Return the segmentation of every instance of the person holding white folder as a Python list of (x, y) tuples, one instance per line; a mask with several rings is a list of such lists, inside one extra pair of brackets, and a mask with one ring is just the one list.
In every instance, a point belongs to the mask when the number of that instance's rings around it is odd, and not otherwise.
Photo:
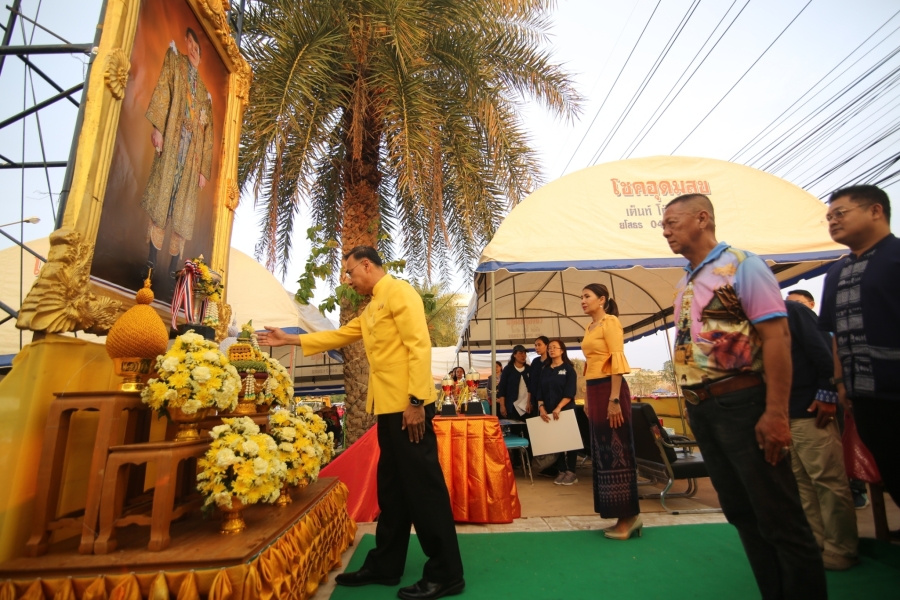
[[(574, 365), (568, 357), (564, 343), (558, 339), (554, 339), (548, 344), (547, 349), (550, 359), (549, 364), (543, 369), (540, 379), (540, 388), (537, 401), (540, 417), (546, 422), (559, 419), (561, 410), (573, 410), (575, 406), (574, 399), (577, 387), (577, 375)], [(572, 485), (578, 481), (576, 473), (577, 451), (560, 452), (557, 461), (557, 466), (559, 474), (553, 483), (559, 485)]]

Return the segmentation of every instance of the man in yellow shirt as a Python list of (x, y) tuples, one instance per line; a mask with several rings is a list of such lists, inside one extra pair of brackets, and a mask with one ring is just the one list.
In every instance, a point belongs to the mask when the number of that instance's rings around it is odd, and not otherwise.
[(370, 551), (361, 570), (336, 576), (336, 583), (345, 586), (359, 586), (371, 584), (398, 585), (405, 565), (411, 525), (415, 526), (417, 536), (424, 552), (428, 557), (422, 579), (414, 585), (399, 589), (398, 596), (405, 600), (430, 600), (460, 593), (464, 588), (463, 571), (449, 495), (437, 456), (437, 444), (432, 422), (435, 412), (435, 391), (431, 373), (431, 346), (422, 300), (412, 286), (385, 273), (377, 250), (367, 246), (358, 246), (344, 256), (348, 283), (357, 293), (372, 296), (361, 315), (339, 329), (297, 336), (269, 326), (259, 337), (259, 344), (268, 346), (299, 345), (306, 356), (348, 345), (362, 339), (370, 365), (366, 411), (376, 414), (380, 452), (377, 474), (378, 500), (381, 511), (376, 530), (376, 547)]

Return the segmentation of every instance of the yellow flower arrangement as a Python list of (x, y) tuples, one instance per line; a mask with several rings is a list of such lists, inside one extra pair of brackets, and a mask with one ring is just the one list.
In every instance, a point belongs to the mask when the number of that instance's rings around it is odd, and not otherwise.
[(214, 439), (205, 455), (198, 460), (198, 490), (206, 497), (204, 507), (215, 505), (231, 508), (233, 496), (246, 505), (261, 502), (273, 503), (279, 496), (287, 474), (286, 464), (281, 460), (277, 443), (271, 436), (260, 432), (259, 427), (248, 417), (222, 419), (223, 424), (214, 427), (209, 435)]
[(306, 445), (306, 427), (303, 421), (284, 410), (278, 410), (270, 415), (271, 434), (278, 445), (279, 458), (286, 464), (286, 482), (290, 485), (296, 485), (307, 478), (307, 471), (300, 448)]
[(269, 376), (266, 382), (265, 391), (266, 401), (275, 403), (283, 407), (289, 407), (293, 401), (294, 393), (293, 381), (290, 374), (280, 361), (269, 356), (268, 353), (263, 352), (262, 355), (267, 365), (267, 371)]
[(311, 482), (317, 480), (320, 469), (331, 461), (334, 455), (334, 438), (333, 433), (327, 432), (326, 423), (320, 416), (314, 413), (310, 407), (301, 405), (296, 408), (296, 416), (303, 424), (303, 431), (298, 430), (298, 434), (302, 435), (302, 439), (298, 436), (299, 449), (302, 454), (305, 473)]
[(221, 302), (221, 283), (215, 280), (211, 271), (202, 256), (191, 260), (197, 267), (200, 273), (198, 280), (194, 283), (194, 292), (203, 297), (208, 298), (211, 303), (217, 302)]
[(286, 463), (288, 472), (287, 482), (293, 486), (305, 479), (311, 483), (317, 480), (320, 469), (333, 459), (334, 452), (333, 433), (327, 433), (324, 420), (307, 407), (300, 406), (296, 416), (285, 410), (277, 410), (269, 416), (272, 434), (276, 441), (283, 461)]
[(179, 408), (186, 414), (194, 414), (202, 408), (216, 408), (223, 411), (231, 411), (236, 407), (240, 380), (238, 373), (219, 350), (216, 344), (191, 331), (177, 337), (172, 347), (163, 355), (157, 357), (156, 368), (160, 377), (150, 379), (141, 394), (142, 401), (154, 409), (162, 412), (169, 408)]

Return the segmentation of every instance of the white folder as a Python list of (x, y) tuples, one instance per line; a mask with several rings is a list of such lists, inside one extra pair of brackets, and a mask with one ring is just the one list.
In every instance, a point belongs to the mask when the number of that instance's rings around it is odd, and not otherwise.
[(526, 419), (532, 449), (535, 456), (582, 449), (583, 445), (574, 410), (561, 410), (559, 420), (554, 420), (551, 415), (550, 421), (546, 422), (540, 417)]

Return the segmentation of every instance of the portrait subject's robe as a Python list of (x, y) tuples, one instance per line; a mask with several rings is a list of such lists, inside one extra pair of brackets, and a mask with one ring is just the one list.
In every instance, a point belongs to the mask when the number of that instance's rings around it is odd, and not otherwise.
[(188, 57), (179, 53), (173, 41), (165, 56), (163, 67), (146, 113), (147, 120), (163, 134), (163, 150), (154, 158), (147, 186), (140, 205), (149, 215), (154, 226), (164, 229), (170, 220), (175, 234), (186, 240), (192, 239), (199, 189), (199, 174), (204, 175), (210, 185), (213, 147), (212, 105), (211, 98), (199, 74), (190, 64)]

